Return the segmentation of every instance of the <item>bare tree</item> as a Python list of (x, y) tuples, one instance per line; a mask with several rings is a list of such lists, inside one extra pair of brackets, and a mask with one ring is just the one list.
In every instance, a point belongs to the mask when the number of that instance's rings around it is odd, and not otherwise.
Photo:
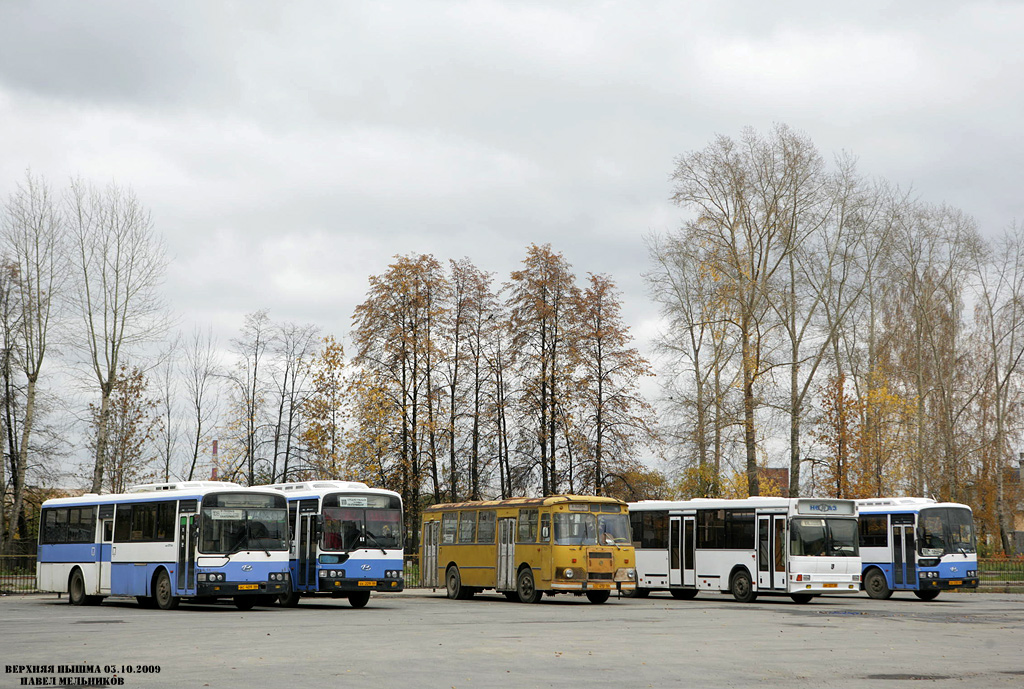
[[(320, 342), (319, 328), (311, 324), (301, 326), (287, 323), (280, 326), (274, 342), (274, 349), (279, 363), (273, 374), (277, 398), (276, 420), (274, 426), (272, 467), (270, 472), (272, 481), (287, 480), (290, 462), (295, 450), (295, 441), (300, 432), (300, 410), (306, 390), (306, 382), (309, 375), (309, 364)], [(283, 470), (278, 473), (279, 458)]]
[(260, 310), (246, 315), (241, 337), (232, 340), (232, 348), (237, 357), (235, 370), (228, 376), (233, 385), (234, 405), (233, 423), (235, 436), (238, 442), (238, 463), (229, 471), (229, 475), (243, 474), (249, 485), (256, 485), (258, 454), (262, 439), (263, 424), (268, 390), (266, 379), (266, 355), (275, 335), (267, 310)]
[(167, 263), (163, 241), (154, 231), (151, 215), (131, 190), (110, 184), (103, 191), (77, 179), (72, 181), (66, 200), (66, 211), (73, 265), (77, 274), (78, 284), (73, 296), (82, 322), (82, 329), (73, 339), (80, 344), (100, 393), (95, 453), (91, 490), (98, 493), (103, 484), (103, 460), (107, 454), (110, 401), (122, 359), (126, 353), (161, 336), (168, 329), (168, 310), (160, 290)]
[(219, 368), (216, 352), (216, 342), (210, 329), (203, 332), (197, 328), (185, 348), (181, 372), (187, 396), (187, 406), (192, 425), (192, 430), (189, 440), (189, 465), (186, 480), (194, 480), (201, 448), (208, 439), (209, 431), (214, 427), (217, 414), (217, 385)]

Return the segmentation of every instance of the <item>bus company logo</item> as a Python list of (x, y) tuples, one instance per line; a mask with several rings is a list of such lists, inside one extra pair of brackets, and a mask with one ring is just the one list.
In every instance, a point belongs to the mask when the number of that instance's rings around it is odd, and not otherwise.
[(369, 564), (363, 564), (362, 563), (361, 568), (364, 571), (368, 571), (371, 569), (371, 565)]
[(252, 570), (252, 565), (246, 564), (241, 567), (242, 572), (243, 571), (248, 572)]
[(957, 567), (956, 566), (952, 566), (950, 569), (951, 572), (955, 574), (956, 573), (959, 571)]
[(824, 512), (834, 512), (838, 509), (837, 505), (831, 504), (813, 504), (809, 506), (811, 511)]

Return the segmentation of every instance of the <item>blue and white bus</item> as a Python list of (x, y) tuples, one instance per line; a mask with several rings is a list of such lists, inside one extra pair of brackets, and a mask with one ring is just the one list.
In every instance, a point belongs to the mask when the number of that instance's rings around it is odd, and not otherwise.
[(231, 597), (238, 609), (249, 610), (256, 604), (289, 592), (286, 501), (278, 491), (243, 487), (228, 482), (198, 481), (139, 485), (124, 493), (51, 499), (42, 503), (37, 558), (37, 589), (68, 594), (72, 605), (95, 605), (108, 596), (135, 596), (140, 605), (168, 610), (177, 607), (182, 598), (200, 602)]
[(653, 591), (667, 591), (676, 599), (692, 599), (701, 591), (731, 593), (739, 602), (751, 602), (761, 595), (787, 595), (800, 604), (822, 595), (855, 594), (860, 590), (861, 564), (857, 539), (857, 504), (852, 500), (767, 497), (752, 497), (743, 499), (694, 499), (683, 501), (643, 501), (628, 504), (631, 530), (636, 556), (636, 597), (644, 597)]
[(281, 605), (296, 606), (300, 597), (322, 594), (347, 599), (353, 607), (362, 608), (368, 603), (372, 591), (402, 591), (404, 587), (403, 566), (403, 517), (401, 496), (396, 492), (368, 487), (365, 483), (326, 480), (275, 484), (268, 487), (281, 492), (287, 498), (291, 544), (291, 587), (289, 592), (280, 596)]
[(895, 497), (858, 500), (860, 515), (860, 545), (863, 567), (863, 588), (871, 598), (888, 599), (894, 591), (910, 591), (923, 600), (934, 600), (942, 590), (978, 587), (976, 538), (971, 508), (964, 504), (940, 502), (927, 498)]

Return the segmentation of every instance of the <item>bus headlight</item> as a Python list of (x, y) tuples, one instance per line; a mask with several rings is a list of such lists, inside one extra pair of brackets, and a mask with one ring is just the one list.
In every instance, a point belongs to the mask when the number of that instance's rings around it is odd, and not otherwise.
[(566, 579), (572, 579), (574, 575), (572, 568), (568, 568), (564, 570), (563, 575)]
[(567, 567), (565, 568), (560, 568), (556, 569), (556, 578), (567, 579), (569, 580), (578, 578), (583, 579), (587, 578), (585, 569)]
[(319, 577), (322, 578), (326, 578), (328, 573), (327, 572), (326, 570), (320, 570), (319, 573)]
[(615, 573), (614, 578), (615, 581), (633, 581), (636, 577), (636, 572), (634, 568), (618, 568)]

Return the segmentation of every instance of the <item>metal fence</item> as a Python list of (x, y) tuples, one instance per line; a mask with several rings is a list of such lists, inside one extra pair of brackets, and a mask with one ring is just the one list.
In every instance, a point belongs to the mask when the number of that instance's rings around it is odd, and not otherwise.
[[(979, 559), (980, 592), (1024, 593), (1024, 558), (983, 558)], [(0, 595), (36, 593), (35, 570), (35, 555), (2, 555), (0, 559)], [(406, 588), (421, 588), (421, 574), (418, 554), (406, 555), (404, 562), (405, 582)]]

